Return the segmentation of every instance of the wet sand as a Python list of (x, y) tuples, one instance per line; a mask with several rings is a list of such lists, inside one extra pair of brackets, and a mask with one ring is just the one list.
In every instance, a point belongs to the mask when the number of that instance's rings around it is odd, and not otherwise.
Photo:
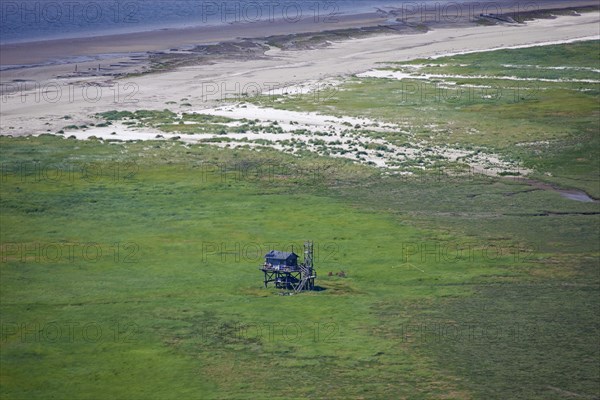
[(95, 56), (103, 54), (162, 51), (174, 48), (187, 48), (202, 44), (214, 43), (239, 39), (243, 37), (259, 37), (282, 34), (321, 31), (335, 29), (351, 28), (358, 26), (375, 26), (386, 21), (386, 17), (374, 13), (343, 16), (339, 16), (336, 22), (315, 21), (311, 19), (304, 19), (296, 23), (282, 21), (251, 23), (240, 23), (221, 26), (202, 26), (190, 28), (170, 29), (71, 39), (62, 39), (0, 45), (0, 65), (38, 64), (76, 56)]
[[(176, 48), (191, 48), (198, 45), (236, 40), (243, 38), (261, 38), (276, 35), (284, 35), (345, 29), (360, 27), (374, 27), (400, 23), (401, 24), (417, 26), (422, 29), (457, 28), (466, 24), (478, 23), (480, 11), (498, 9), (483, 6), (476, 2), (472, 6), (466, 6), (468, 2), (460, 3), (460, 17), (456, 18), (447, 11), (439, 15), (390, 9), (374, 11), (370, 13), (339, 15), (332, 17), (304, 17), (296, 22), (282, 20), (232, 23), (227, 25), (214, 26), (202, 25), (194, 27), (166, 29), (98, 36), (38, 41), (19, 43), (0, 44), (0, 66), (43, 64), (76, 58), (86, 58), (118, 54), (118, 58), (128, 53), (158, 52)], [(500, 8), (507, 16), (519, 16), (526, 17), (529, 12), (534, 17), (543, 16), (543, 9), (572, 8), (590, 6), (598, 7), (598, 3), (590, 0), (550, 0), (541, 2), (506, 4), (499, 2)], [(531, 8), (533, 11), (523, 11)]]

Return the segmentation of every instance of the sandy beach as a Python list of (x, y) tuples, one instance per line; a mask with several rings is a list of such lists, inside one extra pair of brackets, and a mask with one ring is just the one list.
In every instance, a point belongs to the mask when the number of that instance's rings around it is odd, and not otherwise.
[[(402, 35), (384, 32), (366, 37), (329, 42), (322, 48), (286, 51), (265, 44), (264, 56), (219, 60), (176, 68), (171, 70), (116, 79), (111, 70), (93, 70), (98, 60), (89, 60), (78, 64), (79, 71), (87, 72), (73, 76), (73, 64), (46, 65), (33, 68), (2, 70), (3, 93), (1, 134), (15, 136), (57, 131), (65, 125), (64, 117), (69, 115), (72, 124), (84, 124), (92, 121), (91, 116), (98, 112), (116, 109), (132, 110), (173, 108), (177, 112), (179, 105), (168, 104), (184, 100), (196, 110), (212, 107), (220, 100), (230, 97), (239, 97), (244, 93), (262, 93), (308, 82), (319, 83), (333, 82), (338, 77), (365, 72), (383, 63), (438, 56), (455, 53), (587, 39), (599, 38), (600, 15), (597, 11), (579, 15), (529, 21), (525, 24), (499, 24), (494, 26), (448, 27), (432, 30), (425, 33)], [(15, 45), (2, 48), (3, 60), (26, 62), (41, 61), (45, 53), (24, 51), (29, 47)], [(127, 41), (119, 41), (117, 45), (102, 44), (88, 50), (116, 53), (133, 49)], [(110, 61), (114, 67), (140, 66), (121, 55)], [(169, 39), (169, 32), (155, 33), (165, 40), (153, 42), (154, 49), (164, 48)], [(357, 20), (348, 20), (348, 26), (356, 24)], [(381, 18), (371, 14), (372, 22)], [(36, 54), (32, 59), (23, 54)], [(190, 36), (190, 44), (196, 40)], [(30, 46), (43, 46), (39, 43)]]

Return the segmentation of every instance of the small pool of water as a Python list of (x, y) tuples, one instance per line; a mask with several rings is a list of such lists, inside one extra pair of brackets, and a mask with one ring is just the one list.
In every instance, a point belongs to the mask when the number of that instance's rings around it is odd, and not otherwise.
[(576, 191), (565, 191), (559, 190), (560, 195), (566, 198), (577, 201), (582, 202), (597, 202), (597, 200), (595, 200), (588, 195), (584, 192)]
[(574, 189), (561, 189), (554, 186), (550, 184), (532, 179), (525, 179), (519, 177), (511, 179), (523, 182), (529, 185), (542, 190), (553, 191), (559, 193), (563, 197), (575, 201), (588, 203), (590, 202), (594, 203), (598, 203), (600, 201), (591, 197), (585, 192), (580, 190)]

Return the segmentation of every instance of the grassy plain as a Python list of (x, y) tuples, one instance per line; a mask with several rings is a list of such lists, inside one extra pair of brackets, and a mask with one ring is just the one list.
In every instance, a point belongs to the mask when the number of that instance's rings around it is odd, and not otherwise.
[[(297, 157), (266, 148), (256, 151), (184, 144), (174, 141), (107, 143), (66, 139), (46, 135), (35, 138), (0, 138), (2, 165), (0, 208), (1, 276), (1, 397), (6, 399), (65, 398), (171, 399), (404, 398), (562, 399), (566, 396), (598, 397), (600, 322), (596, 312), (599, 306), (598, 241), (600, 215), (597, 203), (579, 203), (517, 181), (482, 176), (456, 177), (426, 171), (415, 177), (389, 175), (376, 168), (309, 154)], [(597, 193), (597, 112), (590, 104), (598, 101), (597, 84), (584, 84), (592, 92), (557, 87), (537, 91), (537, 99), (453, 106), (438, 102), (399, 107), (392, 94), (397, 92), (402, 81), (360, 78), (349, 81), (323, 109), (396, 121), (407, 120), (425, 140), (492, 147), (535, 168), (541, 178)], [(306, 238), (315, 241), (319, 291), (280, 297), (278, 289), (263, 289), (259, 266), (263, 253), (271, 248), (298, 249)], [(520, 50), (538, 55), (522, 64), (554, 63), (553, 50), (589, 54), (598, 47), (596, 43)], [(489, 53), (453, 57), (453, 64), (491, 63)], [(274, 105), (305, 110), (312, 107), (307, 98), (295, 97)], [(538, 149), (514, 144), (550, 139), (551, 146)], [(556, 62), (581, 64), (588, 58), (556, 56)], [(433, 135), (428, 124), (444, 125), (450, 131)], [(578, 158), (585, 158), (576, 169), (572, 163)], [(478, 135), (466, 133), (472, 123)], [(442, 59), (427, 63), (450, 63)]]

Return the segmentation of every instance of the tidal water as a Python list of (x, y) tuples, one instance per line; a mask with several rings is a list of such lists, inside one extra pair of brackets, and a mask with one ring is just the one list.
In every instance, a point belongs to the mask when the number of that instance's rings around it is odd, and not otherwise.
[(514, 6), (526, 9), (539, 8), (542, 2), (488, 1), (468, 2), (437, 0), (343, 0), (323, 1), (301, 0), (268, 0), (264, 1), (234, 0), (207, 1), (201, 0), (22, 0), (17, 1), (1, 0), (0, 5), (0, 43), (8, 43), (91, 36), (174, 28), (237, 23), (251, 23), (284, 20), (291, 23), (308, 18), (321, 21), (334, 19), (343, 14), (361, 13), (395, 9), (400, 11), (394, 17), (422, 15), (424, 20), (447, 19), (473, 14), (502, 12)]

